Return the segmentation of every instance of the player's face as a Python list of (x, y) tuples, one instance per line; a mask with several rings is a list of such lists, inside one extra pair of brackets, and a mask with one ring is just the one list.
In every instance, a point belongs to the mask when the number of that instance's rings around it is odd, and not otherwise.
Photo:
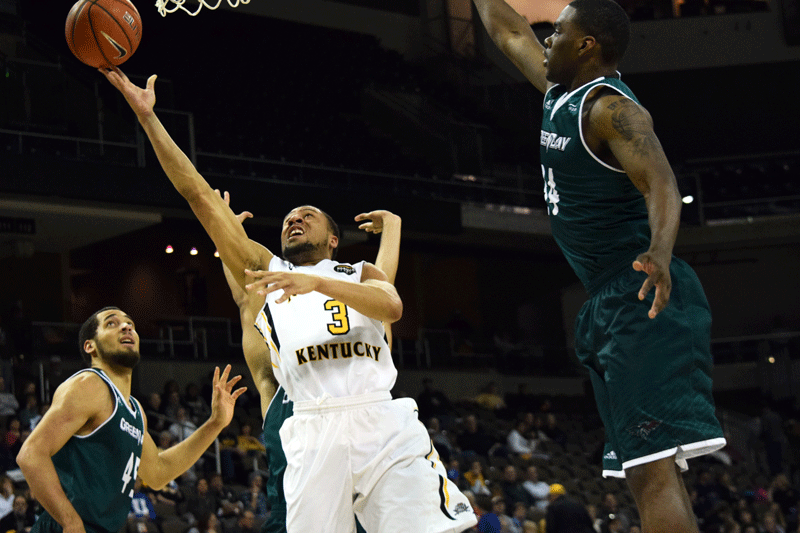
[(327, 218), (319, 209), (311, 206), (304, 206), (292, 210), (284, 220), (282, 229), (281, 240), (283, 257), (295, 263), (301, 263), (307, 257), (325, 253), (328, 249), (332, 235), (330, 229)]
[(128, 368), (134, 368), (140, 359), (139, 346), (139, 337), (132, 319), (119, 309), (111, 309), (98, 314), (98, 327), (97, 332), (93, 340), (95, 349), (102, 360), (113, 365)]
[(545, 40), (545, 55), (546, 79), (553, 83), (568, 84), (574, 76), (576, 69), (579, 49), (584, 36), (573, 20), (575, 15), (575, 9), (567, 5), (554, 23), (554, 33)]

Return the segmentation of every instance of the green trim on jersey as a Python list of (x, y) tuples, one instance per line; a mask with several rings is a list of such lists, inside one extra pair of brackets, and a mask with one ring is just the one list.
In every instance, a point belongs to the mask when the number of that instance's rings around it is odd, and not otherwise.
[(613, 168), (598, 160), (586, 146), (582, 134), (581, 117), (586, 96), (595, 87), (605, 85), (639, 103), (628, 87), (618, 79), (601, 77), (569, 93), (563, 85), (555, 85), (545, 94), (540, 146), (545, 198), (548, 208), (553, 236), (573, 269), (591, 295), (622, 270), (628, 268), (637, 255), (649, 248), (650, 232), (645, 199), (622, 170)]
[[(102, 425), (86, 436), (73, 435), (67, 442), (52, 458), (63, 489), (70, 501), (85, 524), (87, 531), (104, 531), (115, 533), (124, 525), (131, 506), (134, 485), (140, 461), (144, 436), (144, 422), (140, 405), (134, 398), (124, 399), (119, 391), (102, 370), (91, 368), (78, 371), (73, 377), (82, 372), (93, 372), (105, 381), (115, 401), (114, 412)], [(36, 532), (47, 523), (52, 531), (58, 524), (42, 521), (41, 516), (32, 529), (32, 533)]]

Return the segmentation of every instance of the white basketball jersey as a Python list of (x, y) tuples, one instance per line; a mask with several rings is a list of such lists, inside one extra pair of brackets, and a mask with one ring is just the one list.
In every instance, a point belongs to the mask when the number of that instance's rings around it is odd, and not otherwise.
[[(327, 397), (338, 398), (391, 390), (397, 375), (386, 340), (382, 323), (359, 313), (336, 300), (318, 292), (294, 296), (288, 301), (278, 304), (274, 302), (284, 294), (278, 290), (267, 295), (265, 304), (256, 320), (256, 326), (270, 348), (272, 361), (276, 377), (292, 401), (322, 400)], [(364, 261), (353, 265), (324, 260), (313, 266), (296, 266), (276, 256), (270, 261), (269, 270), (306, 273), (360, 284)]]

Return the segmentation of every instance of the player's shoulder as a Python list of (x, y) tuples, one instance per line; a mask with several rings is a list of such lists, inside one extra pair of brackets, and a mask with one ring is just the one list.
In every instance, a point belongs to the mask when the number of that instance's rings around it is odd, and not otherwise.
[(110, 398), (109, 391), (109, 384), (98, 372), (92, 369), (85, 369), (74, 374), (57, 387), (54, 394), (53, 403), (60, 403), (77, 406), (98, 405), (103, 401)]

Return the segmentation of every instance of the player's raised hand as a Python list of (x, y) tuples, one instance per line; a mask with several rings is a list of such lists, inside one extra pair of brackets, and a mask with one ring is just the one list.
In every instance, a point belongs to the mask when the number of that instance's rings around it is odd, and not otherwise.
[(245, 392), (247, 388), (243, 387), (233, 390), (234, 385), (241, 380), (241, 376), (236, 376), (228, 380), (231, 369), (231, 365), (227, 365), (221, 375), (219, 367), (215, 367), (215, 369), (212, 383), (213, 389), (211, 404), (212, 413), (210, 418), (222, 425), (223, 427), (229, 424), (233, 417), (235, 404), (238, 397)]
[(360, 214), (355, 217), (355, 221), (358, 222), (365, 221), (359, 225), (359, 228), (369, 233), (373, 233), (377, 234), (382, 232), (384, 227), (394, 222), (400, 222), (400, 217), (386, 210), (376, 210), (374, 211)]
[(261, 270), (255, 271), (245, 270), (246, 275), (256, 279), (244, 287), (249, 291), (254, 291), (263, 296), (280, 289), (284, 291), (284, 294), (276, 300), (276, 303), (282, 303), (289, 300), (292, 296), (310, 293), (316, 290), (321, 279), (319, 276), (294, 272), (274, 272)]
[[(226, 205), (230, 208), (230, 195), (228, 191), (221, 193), (219, 189), (215, 189), (215, 192), (222, 197)], [(249, 218), (253, 218), (253, 214), (248, 211), (244, 211), (236, 216), (240, 223)]]
[(671, 290), (671, 276), (669, 270), (669, 266), (671, 261), (671, 257), (663, 258), (651, 252), (646, 252), (639, 255), (633, 263), (634, 270), (645, 272), (648, 276), (641, 288), (638, 295), (639, 299), (643, 300), (653, 287), (655, 287), (655, 295), (653, 303), (648, 313), (649, 318), (654, 319), (659, 312), (665, 308), (669, 301)]
[(153, 75), (148, 78), (144, 89), (134, 85), (119, 68), (114, 67), (113, 69), (98, 69), (109, 81), (115, 87), (120, 91), (137, 116), (142, 117), (148, 116), (154, 114), (153, 110), (156, 100), (154, 86), (157, 76)]

